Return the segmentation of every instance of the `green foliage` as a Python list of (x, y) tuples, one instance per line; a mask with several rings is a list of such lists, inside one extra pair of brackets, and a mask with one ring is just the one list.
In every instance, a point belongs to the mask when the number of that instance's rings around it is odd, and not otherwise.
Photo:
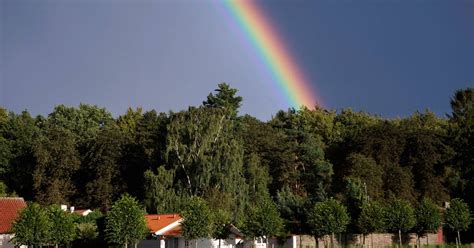
[(450, 117), (454, 120), (459, 121), (463, 121), (472, 118), (471, 114), (474, 109), (474, 88), (468, 88), (464, 89), (461, 89), (456, 91), (454, 95), (451, 99), (450, 103), (452, 110), (452, 114)]
[[(347, 162), (349, 165), (349, 177), (359, 180), (363, 186), (362, 191), (358, 194), (360, 199), (369, 197), (370, 199), (375, 200), (380, 199), (383, 195), (383, 168), (376, 164), (375, 160), (369, 157), (357, 153), (353, 153), (347, 158)], [(361, 192), (365, 196), (361, 198)]]
[(104, 217), (104, 215), (101, 211), (97, 210), (94, 210), (88, 214), (84, 216), (74, 216), (76, 217), (75, 220), (76, 223), (98, 223), (96, 222)]
[[(167, 138), (165, 155), (167, 167), (172, 170), (175, 176), (173, 180), (174, 185), (181, 195), (198, 196), (203, 197), (217, 190), (235, 199), (238, 195), (243, 195), (246, 189), (245, 180), (243, 176), (243, 165), (244, 153), (242, 144), (234, 129), (234, 121), (230, 119), (221, 109), (213, 108), (190, 108), (190, 110), (171, 115), (167, 131)], [(238, 208), (237, 201), (227, 201), (231, 205), (226, 208)]]
[(271, 199), (267, 198), (267, 200), (264, 200), (257, 208), (257, 220), (260, 225), (259, 226), (260, 230), (258, 231), (264, 236), (269, 237), (277, 235), (282, 231), (283, 225), (283, 221), (280, 216), (277, 208), (275, 204)]
[(37, 125), (36, 121), (26, 110), (19, 114), (10, 113), (2, 136), (9, 141), (10, 151), (9, 164), (6, 169), (6, 173), (2, 176), (0, 175), (7, 186), (10, 190), (25, 198), (30, 200), (34, 198), (33, 181), (32, 171), (35, 170), (36, 161), (33, 149), (37, 139), (41, 136), (41, 131)]
[(362, 205), (360, 214), (357, 221), (357, 225), (361, 233), (366, 234), (382, 232), (384, 231), (386, 226), (385, 219), (385, 208), (381, 204), (376, 201), (372, 201), (370, 202), (366, 202)]
[(52, 231), (53, 224), (50, 219), (48, 213), (45, 209), (41, 208), (39, 204), (35, 203), (30, 203), (20, 214), (17, 220), (13, 223), (12, 232), (16, 234), (13, 239), (13, 243), (17, 245), (38, 246), (46, 245), (50, 243), (52, 236)]
[(75, 191), (75, 187), (71, 179), (75, 172), (79, 169), (80, 165), (79, 155), (75, 146), (75, 140), (71, 132), (61, 128), (54, 127), (47, 130), (45, 134), (37, 143), (34, 148), (34, 152), (37, 162), (33, 176), (34, 183), (33, 185), (36, 192), (36, 197), (39, 202), (44, 205), (69, 203), (71, 197)]
[(97, 238), (98, 238), (99, 234), (98, 228), (96, 224), (94, 223), (85, 222), (83, 223), (78, 223), (76, 226), (77, 239), (84, 241), (91, 241)]
[(181, 224), (182, 226), (182, 233), (185, 238), (189, 240), (208, 237), (212, 236), (214, 230), (213, 219), (213, 215), (208, 206), (206, 202), (202, 198), (198, 197), (191, 197), (188, 203), (185, 208), (181, 213), (183, 220)]
[(279, 211), (284, 219), (292, 221), (301, 221), (304, 217), (305, 211), (304, 206), (305, 208), (306, 201), (303, 197), (293, 193), (287, 185), (277, 192), (277, 203)]
[(105, 228), (106, 239), (109, 243), (127, 247), (128, 244), (136, 244), (145, 237), (148, 230), (143, 210), (138, 201), (129, 195), (125, 194), (118, 200), (114, 203), (111, 209), (107, 214), (106, 219), (106, 230)]
[(283, 231), (283, 221), (280, 216), (277, 208), (274, 202), (269, 198), (265, 198), (259, 205), (255, 206), (250, 206), (247, 211), (247, 217), (245, 221), (243, 230), (246, 235), (250, 237), (267, 237), (275, 236), (279, 234)]
[(232, 223), (231, 214), (228, 212), (221, 209), (216, 209), (218, 210), (213, 211), (212, 222), (214, 225), (213, 232), (211, 236), (216, 239), (226, 239), (229, 237), (230, 233), (230, 226)]
[(469, 206), (461, 199), (456, 198), (451, 200), (449, 207), (446, 212), (445, 216), (445, 220), (447, 227), (456, 232), (462, 231), (466, 231), (472, 222), (472, 215)]
[[(98, 208), (106, 212), (120, 195), (126, 192), (145, 204), (147, 211), (160, 213), (181, 211), (191, 196), (198, 196), (205, 200), (214, 216), (215, 228), (231, 223), (244, 229), (246, 223), (252, 235), (261, 235), (259, 207), (269, 199), (274, 199), (289, 233), (307, 233), (308, 229), (305, 211), (315, 203), (333, 197), (344, 202), (358, 225), (362, 225), (360, 218), (380, 214), (366, 203), (378, 200), (382, 205), (398, 199), (406, 200), (414, 206), (427, 196), (437, 205), (454, 197), (462, 198), (471, 209), (474, 205), (474, 107), (474, 90), (469, 88), (456, 91), (451, 100), (452, 111), (446, 120), (429, 111), (417, 112), (408, 117), (393, 119), (347, 109), (340, 111), (328, 110), (318, 107), (314, 109), (303, 108), (278, 111), (270, 121), (261, 121), (248, 115), (239, 117), (238, 112), (243, 99), (228, 84), (221, 84), (200, 106), (176, 113), (160, 113), (129, 108), (125, 113), (115, 118), (106, 110), (97, 106), (82, 104), (77, 107), (57, 106), (47, 117), (39, 116), (33, 117), (26, 111), (16, 114), (0, 107), (0, 195), (18, 195), (29, 201), (37, 201), (42, 204), (58, 203)], [(102, 229), (101, 219), (87, 220), (80, 217), (76, 223), (94, 223)], [(428, 227), (420, 227), (421, 222), (428, 223), (426, 214), (415, 230), (421, 232)], [(210, 235), (219, 236), (226, 231), (215, 229)], [(375, 228), (364, 223), (364, 233)], [(422, 213), (429, 214), (429, 206)], [(422, 216), (417, 210), (418, 220)]]
[(410, 203), (404, 200), (395, 200), (389, 204), (386, 209), (385, 222), (386, 220), (387, 229), (394, 232), (406, 232), (412, 229), (416, 223), (415, 213), (413, 208)]
[(472, 209), (474, 206), (474, 184), (474, 88), (468, 88), (457, 90), (451, 100), (452, 113), (450, 117), (450, 141), (455, 152), (453, 160), (454, 170), (452, 177), (456, 179), (452, 182), (458, 194), (455, 196), (464, 198)]
[(179, 211), (182, 205), (181, 201), (181, 197), (176, 193), (173, 187), (174, 177), (174, 170), (166, 170), (163, 165), (157, 169), (156, 174), (149, 170), (145, 172), (145, 204), (148, 211), (159, 213), (166, 213)]
[(416, 209), (415, 213), (416, 217), (416, 224), (415, 229), (418, 234), (436, 233), (438, 229), (442, 223), (442, 217), (441, 212), (439, 207), (435, 204), (428, 198), (424, 198), (420, 204)]
[(1, 181), (0, 182), (0, 197), (4, 197), (7, 196), (8, 189), (6, 185)]
[(268, 172), (268, 168), (262, 164), (261, 159), (256, 154), (252, 153), (246, 158), (245, 171), (245, 176), (248, 187), (250, 202), (254, 204), (258, 204), (262, 199), (269, 197), (268, 186), (271, 180)]
[(113, 122), (113, 118), (110, 112), (109, 112), (104, 108), (100, 108), (96, 105), (80, 104), (78, 108), (68, 107), (64, 105), (59, 105), (54, 108), (53, 112), (48, 115), (48, 125), (60, 128), (65, 129), (74, 134), (78, 142), (82, 143), (93, 139), (103, 126), (107, 126)]
[(325, 146), (322, 135), (318, 132), (310, 132), (310, 129), (320, 125), (314, 121), (313, 117), (317, 120), (324, 111), (320, 109), (314, 110), (314, 116), (310, 110), (304, 109), (298, 111), (291, 109), (286, 112), (280, 111), (270, 122), (274, 129), (278, 129), (282, 131), (282, 136), (279, 142), (284, 150), (281, 160), (273, 169), (274, 180), (273, 183), (278, 185), (280, 188), (286, 185), (294, 192), (300, 195), (305, 196), (310, 195), (312, 199), (325, 199), (330, 188), (331, 178), (333, 172), (331, 163), (325, 159), (325, 155), (324, 150)]
[(68, 244), (74, 240), (76, 236), (76, 227), (74, 222), (74, 218), (71, 213), (61, 210), (60, 206), (52, 205), (48, 210), (51, 223), (51, 237), (50, 242), (56, 245), (64, 245)]
[(224, 83), (220, 83), (215, 91), (217, 92), (215, 95), (211, 93), (208, 95), (207, 100), (203, 102), (203, 106), (213, 108), (220, 108), (224, 109), (230, 112), (231, 116), (235, 116), (238, 114), (238, 110), (241, 105), (242, 97), (236, 95), (238, 90), (231, 88), (229, 84)]
[(124, 192), (123, 183), (120, 171), (120, 160), (122, 152), (123, 136), (121, 132), (114, 125), (110, 126), (99, 131), (94, 141), (89, 144), (89, 151), (85, 156), (86, 163), (84, 163), (87, 170), (84, 176), (88, 175), (87, 178), (85, 190), (86, 196), (84, 200), (88, 203), (90, 207), (99, 208), (106, 212), (112, 205), (113, 200), (117, 198), (120, 194)]
[(319, 237), (324, 235), (344, 232), (346, 228), (350, 221), (350, 218), (348, 213), (346, 207), (336, 200), (331, 198), (331, 199), (316, 203), (312, 209), (307, 213), (308, 217), (308, 223), (311, 229), (311, 233), (315, 236)]

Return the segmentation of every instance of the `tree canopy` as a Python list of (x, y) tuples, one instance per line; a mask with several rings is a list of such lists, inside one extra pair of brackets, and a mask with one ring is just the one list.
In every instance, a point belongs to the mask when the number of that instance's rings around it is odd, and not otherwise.
[[(459, 89), (445, 102), (451, 104), (451, 112), (441, 117), (428, 110), (397, 118), (390, 118), (351, 109), (333, 110), (320, 107), (278, 110), (268, 121), (239, 113), (240, 107), (244, 102), (237, 89), (222, 82), (200, 104), (177, 112), (160, 112), (138, 108), (130, 108), (115, 117), (107, 109), (94, 105), (82, 104), (74, 106), (57, 105), (49, 114), (33, 116), (27, 111), (16, 113), (0, 107), (0, 195), (16, 195), (45, 206), (53, 204), (67, 204), (82, 208), (99, 209), (105, 213), (110, 212), (114, 202), (127, 193), (143, 204), (148, 213), (182, 212), (190, 198), (199, 197), (207, 204), (212, 213), (219, 213), (229, 222), (242, 229), (249, 223), (260, 219), (259, 207), (271, 201), (277, 210), (272, 213), (284, 220), (284, 232), (318, 234), (324, 231), (309, 228), (309, 214), (317, 203), (333, 198), (344, 204), (352, 221), (345, 228), (352, 232), (372, 232), (378, 228), (362, 225), (369, 216), (381, 214), (375, 205), (388, 206), (383, 212), (395, 212), (391, 203), (400, 201), (417, 207), (426, 197), (438, 206), (454, 198), (462, 199), (471, 210), (474, 206), (474, 162), (473, 139), (474, 127), (473, 88)], [(411, 229), (397, 221), (390, 221), (390, 230), (400, 232)], [(414, 229), (423, 232), (431, 228), (418, 226)], [(424, 215), (415, 211), (419, 219)]]
[(128, 247), (128, 244), (136, 244), (145, 237), (148, 230), (143, 210), (137, 200), (128, 195), (123, 195), (119, 200), (114, 203), (106, 218), (106, 227), (105, 231), (107, 240), (112, 244), (115, 244), (124, 247)]

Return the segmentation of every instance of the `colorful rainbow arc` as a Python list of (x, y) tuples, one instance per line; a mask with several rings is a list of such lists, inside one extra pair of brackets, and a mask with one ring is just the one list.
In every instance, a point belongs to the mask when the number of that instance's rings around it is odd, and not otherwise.
[(293, 107), (297, 108), (305, 106), (311, 109), (318, 103), (318, 98), (312, 88), (310, 83), (307, 81), (292, 57), (287, 50), (275, 29), (255, 2), (251, 0), (222, 0), (238, 24), (257, 51), (264, 62), (270, 70), (272, 75), (285, 96), (289, 104)]

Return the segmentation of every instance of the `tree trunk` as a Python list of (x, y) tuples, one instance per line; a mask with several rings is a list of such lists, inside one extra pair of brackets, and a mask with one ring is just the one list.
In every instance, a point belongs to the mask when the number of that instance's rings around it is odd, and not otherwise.
[(369, 234), (371, 235), (371, 247), (373, 248), (374, 247), (373, 240), (373, 233)]
[(334, 248), (334, 233), (331, 233), (331, 247)]
[(221, 239), (219, 237), (219, 242), (218, 247), (221, 248)]
[(58, 248), (59, 247), (58, 244), (55, 244), (55, 248)]
[(462, 245), (460, 235), (459, 229), (457, 232), (459, 244), (461, 246)]
[(366, 234), (361, 234), (363, 235), (362, 238), (362, 247), (365, 247)]
[(428, 247), (429, 245), (429, 235), (427, 232), (426, 237), (426, 243)]
[(315, 240), (315, 242), (316, 248), (319, 248), (319, 241), (317, 236), (314, 236)]
[(399, 244), (401, 248), (402, 246), (402, 240), (401, 235), (401, 231), (400, 228), (398, 234), (399, 232)]

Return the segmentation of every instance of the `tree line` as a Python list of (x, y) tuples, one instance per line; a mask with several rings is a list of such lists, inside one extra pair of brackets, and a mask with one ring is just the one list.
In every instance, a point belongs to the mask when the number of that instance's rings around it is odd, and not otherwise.
[[(113, 205), (106, 215), (97, 210), (85, 216), (73, 213), (54, 205), (45, 208), (36, 203), (30, 203), (19, 215), (13, 224), (11, 232), (16, 233), (11, 242), (19, 246), (25, 245), (29, 247), (89, 247), (104, 247), (108, 244), (112, 247), (127, 247), (132, 244), (135, 248), (141, 240), (151, 236), (145, 218), (145, 212), (139, 202), (128, 194), (124, 194)], [(408, 201), (402, 200), (397, 200), (386, 206), (375, 201), (364, 203), (361, 208), (361, 212), (355, 222), (363, 235), (364, 247), (366, 235), (371, 235), (371, 247), (374, 247), (371, 234), (386, 231), (398, 232), (399, 246), (402, 247), (402, 233), (412, 230), (417, 233), (417, 247), (421, 247), (421, 237), (426, 236), (426, 245), (429, 245), (428, 233), (436, 233), (442, 225), (444, 215), (438, 206), (426, 197), (415, 210)], [(197, 240), (203, 238), (219, 239), (219, 248), (222, 240), (227, 239), (231, 233), (232, 223), (231, 217), (220, 210), (212, 213), (212, 208), (203, 198), (192, 196), (180, 212), (183, 218), (182, 224), (182, 236), (188, 240)], [(324, 247), (334, 247), (335, 235), (345, 231), (351, 219), (346, 207), (333, 197), (317, 203), (306, 212), (308, 232), (315, 237), (315, 247), (319, 247), (319, 240), (323, 237)], [(284, 221), (280, 216), (276, 205), (270, 200), (266, 200), (256, 207), (251, 209), (240, 228), (243, 232), (246, 239), (265, 238), (269, 247), (269, 237), (277, 237), (286, 238), (287, 233), (284, 227)], [(457, 233), (456, 242), (457, 248), (461, 244), (460, 231), (466, 231), (472, 220), (470, 210), (467, 204), (461, 199), (453, 199), (445, 213), (444, 223), (449, 229)], [(329, 243), (325, 237), (330, 236)]]
[(267, 221), (258, 216), (274, 211), (282, 218), (283, 233), (312, 233), (309, 210), (319, 203), (333, 200), (344, 205), (348, 213), (347, 231), (365, 233), (375, 228), (362, 228), (358, 221), (368, 206), (384, 205), (391, 206), (400, 201), (416, 209), (427, 199), (438, 207), (454, 198), (462, 199), (472, 208), (474, 204), (474, 89), (469, 88), (456, 91), (450, 101), (452, 112), (441, 118), (429, 111), (416, 112), (410, 117), (390, 119), (367, 113), (345, 109), (337, 111), (318, 107), (283, 110), (278, 112), (268, 121), (261, 121), (249, 115), (238, 115), (242, 99), (228, 84), (219, 84), (215, 92), (210, 93), (200, 106), (195, 106), (179, 112), (144, 111), (140, 108), (132, 109), (115, 118), (106, 109), (82, 103), (78, 108), (59, 105), (47, 116), (32, 116), (26, 111), (16, 114), (0, 107), (0, 195), (18, 195), (43, 206), (66, 204), (108, 212), (116, 200), (124, 193), (128, 193), (144, 205), (148, 213), (184, 212), (190, 199), (199, 198), (215, 213), (220, 213), (221, 219), (240, 227), (249, 227), (248, 223)]

